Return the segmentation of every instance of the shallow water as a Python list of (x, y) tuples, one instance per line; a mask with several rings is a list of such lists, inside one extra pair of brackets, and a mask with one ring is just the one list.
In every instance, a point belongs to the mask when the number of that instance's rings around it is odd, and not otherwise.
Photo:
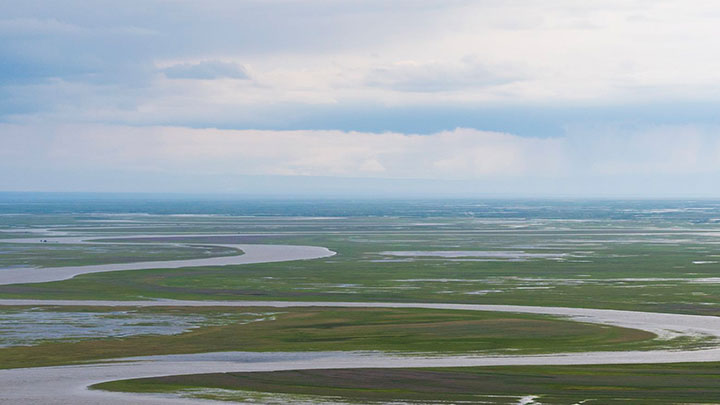
[[(311, 246), (250, 244), (210, 244), (216, 246), (238, 249), (244, 253), (234, 256), (228, 256), (182, 260), (156, 261), (97, 265), (42, 268), (10, 268), (0, 269), (0, 285), (23, 283), (34, 283), (69, 279), (77, 275), (100, 272), (154, 269), (170, 269), (187, 267), (220, 266), (315, 259), (333, 256), (335, 252), (323, 247)], [(47, 242), (41, 242), (37, 239), (16, 239), (0, 240), (0, 243), (40, 243), (45, 244), (66, 243), (71, 244), (88, 243), (89, 237), (62, 237), (60, 238), (46, 238)], [(124, 241), (134, 236), (124, 236)], [(184, 237), (192, 237), (196, 235), (180, 235)], [(165, 237), (170, 237), (179, 235), (166, 235)], [(148, 237), (146, 234), (137, 237)]]
[[(449, 367), (453, 366), (603, 364), (720, 361), (720, 348), (701, 350), (669, 350), (575, 353), (532, 356), (394, 356), (382, 353), (335, 352), (315, 353), (210, 353), (193, 355), (151, 356), (93, 365), (0, 370), (0, 403), (26, 404), (45, 403), (71, 403), (78, 404), (194, 403), (198, 401), (90, 391), (85, 388), (91, 384), (109, 380), (177, 374), (237, 371), (262, 371), (325, 368), (370, 367)], [(0, 305), (22, 305), (158, 306), (299, 307), (402, 308), (425, 308), (528, 313), (564, 316), (575, 320), (641, 329), (658, 334), (661, 338), (686, 337), (720, 338), (720, 317), (590, 309), (499, 305), (337, 302), (217, 301), (92, 301), (48, 300), (0, 300)], [(238, 256), (165, 262), (152, 262), (45, 269), (17, 269), (0, 271), (0, 284), (24, 282), (58, 280), (89, 272), (165, 267), (170, 268), (211, 265), (254, 263), (327, 257), (335, 253), (324, 248), (304, 246), (258, 245), (221, 245), (242, 249), (246, 254)], [(403, 251), (382, 253), (391, 256), (420, 256), (458, 258), (467, 257), (508, 259), (565, 257), (560, 253), (528, 253), (521, 251)], [(53, 243), (76, 243), (84, 238), (54, 238)]]
[(396, 256), (423, 257), (461, 258), (467, 257), (505, 259), (549, 258), (559, 258), (566, 257), (567, 253), (530, 253), (522, 251), (384, 251), (378, 253), (383, 255)]
[[(180, 374), (241, 371), (266, 371), (329, 368), (392, 367), (433, 367), (517, 365), (621, 364), (720, 361), (720, 348), (700, 350), (663, 350), (577, 353), (527, 356), (450, 356), (446, 355), (426, 356), (397, 356), (376, 352), (254, 353), (230, 352), (140, 357), (96, 365), (0, 370), (0, 403), (25, 404), (68, 404), (130, 404), (147, 403), (160, 404), (197, 403), (197, 399), (188, 399), (90, 391), (85, 388), (94, 383), (121, 379)], [(425, 308), (515, 312), (564, 316), (580, 321), (622, 326), (650, 331), (666, 338), (681, 336), (694, 337), (720, 337), (720, 317), (575, 308), (491, 305), (408, 303), (318, 302), (238, 301), (83, 301), (61, 300), (0, 300), (0, 305), (36, 305), (75, 306), (79, 304), (94, 306), (170, 306), (293, 307)]]
[(203, 325), (207, 318), (200, 316), (184, 316), (136, 314), (130, 311), (94, 312), (62, 312), (35, 310), (22, 310), (18, 311), (0, 311), (0, 347), (5, 347), (23, 345), (33, 345), (46, 340), (79, 340), (85, 338), (98, 338), (121, 337), (150, 334), (163, 335), (179, 334), (193, 328)]
[(191, 314), (178, 315), (142, 313), (130, 310), (99, 312), (77, 311), (57, 311), (40, 308), (28, 308), (26, 309), (0, 309), (0, 347), (25, 346), (37, 344), (46, 341), (73, 341), (96, 338), (112, 338), (139, 335), (168, 335), (179, 334), (203, 326), (221, 325), (231, 323), (243, 323), (260, 321), (273, 314), (253, 313), (213, 314), (209, 315)]

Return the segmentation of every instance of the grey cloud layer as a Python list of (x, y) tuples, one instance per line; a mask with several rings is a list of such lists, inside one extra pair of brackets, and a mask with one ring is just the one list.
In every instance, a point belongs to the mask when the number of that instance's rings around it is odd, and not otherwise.
[(202, 61), (197, 63), (184, 63), (172, 65), (167, 67), (162, 70), (166, 77), (170, 78), (189, 79), (201, 79), (208, 80), (224, 78), (239, 79), (250, 79), (246, 70), (242, 65), (236, 63), (217, 61)]
[[(26, 182), (5, 179), (0, 189), (46, 189), (43, 171), (57, 174), (61, 188), (99, 188), (98, 174), (151, 178), (165, 185), (171, 172), (178, 192), (196, 175), (222, 189), (224, 176), (311, 176), (482, 181), (497, 189), (529, 190), (531, 185), (561, 183), (571, 192), (607, 182), (607, 190), (634, 189), (634, 185), (700, 190), (706, 184), (691, 177), (711, 178), (720, 172), (717, 136), (720, 81), (720, 56), (711, 51), (720, 47), (720, 6), (717, 2), (635, 1), (447, 1), (216, 0), (202, 1), (131, 0), (126, 2), (77, 0), (59, 2), (0, 0), (0, 170)], [(236, 131), (189, 129), (215, 127), (245, 129)], [(661, 175), (666, 183), (647, 181)], [(149, 181), (136, 187), (153, 190)], [(193, 156), (190, 167), (182, 156)]]
[[(719, 5), (704, 1), (690, 6), (670, 1), (644, 2), (594, 1), (578, 6), (577, 2), (425, 1), (247, 1), (213, 0), (204, 2), (147, 0), (122, 2), (76, 0), (52, 2), (30, 0), (21, 2), (5, 1), (0, 22), (0, 120), (19, 122), (24, 120), (85, 121), (139, 124), (183, 124), (208, 125), (222, 121), (241, 128), (258, 124), (235, 118), (239, 109), (251, 116), (262, 115), (264, 111), (291, 105), (299, 115), (310, 111), (320, 115), (323, 106), (356, 107), (389, 106), (461, 108), (476, 106), (546, 104), (615, 105), (629, 101), (717, 100), (717, 84), (720, 79), (720, 60), (706, 51), (720, 46)], [(247, 83), (221, 83), (242, 78)]]
[(717, 196), (716, 178), (720, 170), (720, 137), (716, 136), (718, 129), (686, 126), (648, 128), (595, 138), (595, 142), (585, 142), (587, 134), (541, 139), (525, 138), (509, 134), (462, 129), (426, 135), (329, 131), (278, 131), (195, 129), (172, 127), (131, 127), (84, 125), (58, 126), (0, 125), (0, 133), (7, 135), (0, 150), (0, 189), (21, 191), (62, 189), (66, 191), (131, 191), (239, 192), (247, 194), (305, 195), (322, 194), (356, 195), (366, 193), (377, 195), (421, 195), (471, 196), (500, 194), (547, 195), (604, 195)]
[(541, 139), (462, 128), (428, 135), (305, 130), (283, 131), (195, 129), (173, 127), (126, 127), (87, 125), (53, 126), (1, 125), (0, 131), (9, 135), (0, 154), (5, 163), (51, 169), (58, 167), (128, 169), (163, 172), (206, 173), (216, 175), (291, 175), (353, 177), (467, 179), (529, 177), (565, 178), (610, 175), (632, 176), (639, 173), (652, 175), (716, 173), (720, 171), (720, 137), (716, 136), (718, 128), (674, 127), (657, 127), (596, 138), (591, 142), (586, 142), (587, 136), (573, 135)]

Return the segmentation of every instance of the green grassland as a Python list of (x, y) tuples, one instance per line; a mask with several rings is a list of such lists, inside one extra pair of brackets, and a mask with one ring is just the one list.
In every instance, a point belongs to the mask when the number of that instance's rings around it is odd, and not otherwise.
[(47, 243), (42, 245), (34, 244), (24, 244), (6, 243), (0, 245), (0, 267), (52, 267), (75, 266), (152, 261), (195, 259), (199, 258), (236, 255), (242, 253), (235, 249), (226, 247), (193, 245), (176, 246), (156, 245), (148, 246), (109, 244), (92, 244), (72, 245)]
[(575, 404), (707, 404), (720, 402), (720, 364), (716, 363), (686, 364), (587, 366), (532, 366), (414, 369), (365, 369), (315, 370), (187, 375), (117, 381), (98, 384), (92, 388), (114, 391), (175, 394), (195, 398), (203, 398), (238, 402), (261, 398), (263, 403), (308, 403), (308, 398), (314, 403), (363, 403), (382, 402), (421, 403), (518, 404), (521, 397), (536, 399), (534, 403), (566, 405)]
[[(104, 359), (148, 355), (198, 353), (224, 351), (297, 351), (376, 350), (401, 353), (500, 353), (527, 354), (561, 352), (671, 348), (700, 342), (656, 340), (652, 333), (631, 329), (576, 322), (546, 316), (474, 311), (407, 309), (272, 308), (200, 308), (155, 307), (134, 309), (139, 314), (203, 315), (218, 318), (220, 314), (227, 322), (195, 329), (176, 335), (153, 335), (71, 341), (50, 341), (32, 346), (16, 346), (0, 348), (0, 368), (33, 367), (66, 364)], [(56, 308), (63, 311), (116, 311), (120, 308), (80, 307)], [(256, 322), (242, 322), (248, 313), (274, 314)]]
[[(325, 259), (234, 266), (161, 269), (88, 274), (64, 281), (0, 286), (0, 298), (141, 300), (152, 299), (422, 302), (532, 305), (601, 308), (720, 315), (720, 229), (714, 211), (686, 211), (676, 214), (626, 214), (622, 203), (604, 210), (559, 204), (549, 208), (537, 207), (527, 217), (520, 207), (504, 207), (481, 219), (462, 215), (467, 205), (431, 216), (355, 215), (366, 211), (362, 204), (335, 207), (330, 218), (275, 217), (66, 214), (0, 216), (0, 267), (81, 265), (190, 258), (235, 254), (231, 249), (207, 246), (213, 243), (263, 243), (326, 246), (339, 254)], [(48, 341), (37, 345), (0, 348), (0, 368), (58, 365), (144, 355), (239, 351), (381, 350), (408, 354), (420, 352), (531, 354), (575, 351), (630, 350), (688, 347), (702, 342), (654, 340), (654, 335), (641, 331), (568, 321), (545, 316), (485, 312), (412, 309), (271, 308), (156, 308), (135, 308), (142, 314), (162, 313), (228, 316), (228, 322), (200, 327), (178, 335), (152, 335), (68, 341)], [(398, 400), (517, 403), (520, 396), (538, 395), (543, 403), (720, 403), (720, 364), (551, 367), (503, 367), (408, 370), (324, 370), (269, 373), (241, 373), (154, 378), (101, 384), (102, 389), (166, 393), (179, 391), (200, 398), (235, 400), (263, 395), (316, 395), (358, 402)], [(45, 229), (106, 240), (98, 245), (18, 245), (1, 242), (5, 238), (29, 237), (37, 240)], [(493, 258), (397, 256), (388, 251), (462, 251), (517, 252), (541, 256)], [(127, 239), (136, 234), (153, 235), (186, 234), (187, 238), (168, 240), (169, 245), (112, 245), (110, 238)], [(236, 312), (274, 313), (272, 319), (248, 323)], [(201, 238), (195, 234), (242, 234), (236, 239)], [(67, 310), (106, 311), (110, 308), (77, 307)], [(285, 207), (269, 205), (268, 210), (284, 212)], [(297, 209), (300, 214), (313, 209), (310, 205)], [(196, 246), (177, 246), (173, 243), (190, 243)]]
[[(365, 222), (354, 220), (341, 225), (336, 221), (295, 221), (295, 225), (275, 221), (276, 230), (270, 233), (258, 233), (238, 239), (238, 243), (289, 243), (325, 246), (337, 252), (337, 256), (318, 260), (234, 266), (152, 270), (88, 274), (64, 281), (38, 284), (0, 286), (0, 298), (133, 299), (153, 298), (247, 300), (262, 299), (317, 301), (347, 301), (446, 302), (588, 307), (704, 314), (720, 313), (720, 273), (718, 237), (703, 226), (661, 226), (627, 222), (516, 224), (525, 228), (499, 229), (499, 224), (466, 224), (459, 220), (416, 220), (414, 226), (401, 219), (387, 219), (382, 225), (377, 218)], [(522, 260), (473, 261), (432, 257), (391, 257), (385, 251), (415, 251), (440, 250), (520, 251), (528, 253), (565, 255), (558, 258), (530, 258)], [(239, 224), (234, 229), (240, 233), (258, 228)], [(202, 243), (203, 238), (187, 238), (187, 242)], [(273, 222), (258, 221), (267, 229)]]

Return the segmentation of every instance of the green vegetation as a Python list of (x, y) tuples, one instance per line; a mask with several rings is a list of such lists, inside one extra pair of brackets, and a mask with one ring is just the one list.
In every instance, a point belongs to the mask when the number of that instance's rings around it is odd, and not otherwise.
[[(142, 300), (150, 299), (427, 302), (563, 306), (720, 315), (720, 206), (708, 204), (701, 209), (658, 203), (659, 211), (645, 203), (525, 202), (478, 204), (469, 203), (400, 205), (388, 202), (365, 207), (363, 203), (334, 205), (326, 218), (311, 202), (292, 206), (258, 203), (258, 213), (312, 215), (318, 217), (275, 217), (70, 214), (0, 216), (0, 267), (23, 265), (58, 266), (192, 258), (233, 254), (230, 249), (207, 246), (217, 243), (263, 243), (326, 246), (339, 255), (317, 260), (235, 266), (145, 270), (88, 274), (60, 282), (0, 286), (0, 298)], [(405, 309), (271, 308), (137, 308), (142, 314), (200, 314), (231, 321), (208, 325), (179, 334), (46, 342), (33, 346), (0, 348), (0, 368), (69, 364), (132, 356), (233, 351), (385, 350), (407, 354), (418, 352), (549, 353), (553, 352), (674, 348), (703, 344), (693, 340), (657, 341), (647, 332), (573, 322), (541, 316), (481, 312)], [(520, 397), (538, 395), (541, 403), (720, 403), (719, 364), (555, 367), (502, 367), (420, 370), (328, 370), (165, 377), (101, 384), (103, 389), (149, 392), (175, 392), (198, 398), (285, 403), (297, 395), (336, 397), (358, 402), (398, 400), (519, 403)], [(18, 245), (2, 243), (2, 238), (42, 238), (44, 228), (107, 240), (106, 245)], [(411, 252), (446, 252), (475, 251), (477, 256), (411, 256)], [(168, 242), (127, 245), (113, 244), (110, 238), (130, 239), (137, 234), (158, 236), (132, 242)], [(274, 313), (273, 318), (249, 323), (239, 312)], [(165, 207), (163, 213), (187, 212), (196, 206)], [(238, 212), (228, 201), (224, 212)], [(104, 311), (108, 308), (76, 308), (89, 311)], [(168, 239), (168, 235), (185, 234), (185, 238)], [(231, 239), (223, 234), (243, 235)]]
[[(402, 220), (388, 219), (385, 226), (365, 226), (374, 230), (357, 231), (352, 224), (340, 231), (337, 224), (319, 221), (310, 232), (306, 223), (301, 235), (291, 233), (255, 238), (253, 243), (290, 243), (326, 246), (338, 252), (337, 256), (319, 260), (235, 266), (137, 271), (89, 274), (65, 281), (36, 284), (0, 286), (0, 298), (117, 299), (123, 300), (157, 298), (182, 299), (344, 301), (447, 302), (587, 307), (703, 314), (720, 314), (719, 273), (717, 237), (702, 230), (690, 232), (684, 229), (633, 231), (626, 229), (634, 224), (602, 224), (609, 229), (599, 231), (593, 226), (573, 224), (573, 228), (505, 231), (482, 225), (470, 232), (459, 224), (418, 226), (407, 231)], [(559, 257), (516, 260), (475, 261), (466, 258), (396, 257), (382, 252), (413, 250), (521, 251), (527, 253), (564, 255)], [(383, 233), (394, 222), (400, 230)], [(200, 238), (188, 239), (198, 244)]]
[(186, 245), (181, 247), (174, 246), (154, 245), (147, 246), (110, 244), (88, 244), (72, 245), (47, 243), (39, 244), (24, 244), (6, 243), (0, 245), (0, 267), (49, 267), (78, 266), (136, 262), (192, 259), (221, 256), (230, 256), (242, 253), (235, 249), (218, 246)]
[[(479, 403), (518, 404), (521, 397), (533, 397), (541, 404), (643, 404), (720, 403), (720, 363), (681, 364), (598, 366), (527, 366), (425, 369), (363, 369), (315, 370), (187, 375), (117, 381), (99, 384), (92, 388), (116, 391), (154, 393), (174, 393), (188, 397), (242, 401), (260, 393), (293, 394), (280, 397), (285, 404), (306, 398), (293, 395), (312, 395), (319, 404), (323, 397), (336, 403), (342, 401), (362, 403), (396, 401), (416, 401), (424, 403)], [(267, 403), (279, 403), (267, 399)]]
[[(0, 348), (0, 368), (32, 367), (65, 364), (103, 359), (148, 355), (196, 353), (224, 351), (301, 351), (378, 350), (409, 353), (418, 352), (439, 352), (454, 353), (485, 352), (500, 353), (510, 351), (514, 354), (585, 351), (648, 349), (689, 343), (684, 341), (674, 342), (653, 340), (654, 334), (638, 330), (567, 321), (546, 316), (488, 312), (411, 309), (263, 308), (154, 308), (136, 309), (141, 314), (181, 314), (226, 315), (227, 323), (199, 328), (177, 335), (135, 336), (123, 338), (92, 339), (73, 342), (49, 342), (33, 346), (20, 346)], [(250, 313), (274, 313), (260, 321), (241, 322)], [(76, 307), (78, 311), (108, 311), (108, 308)]]

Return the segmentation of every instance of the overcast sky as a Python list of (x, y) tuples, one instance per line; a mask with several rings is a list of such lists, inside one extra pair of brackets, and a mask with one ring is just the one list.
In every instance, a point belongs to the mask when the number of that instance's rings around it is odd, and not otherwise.
[(371, 0), (209, 0), (67, 1), (0, 0), (0, 190), (237, 193), (248, 195), (385, 196), (563, 196), (720, 197), (720, 18), (719, 1), (653, 1)]

